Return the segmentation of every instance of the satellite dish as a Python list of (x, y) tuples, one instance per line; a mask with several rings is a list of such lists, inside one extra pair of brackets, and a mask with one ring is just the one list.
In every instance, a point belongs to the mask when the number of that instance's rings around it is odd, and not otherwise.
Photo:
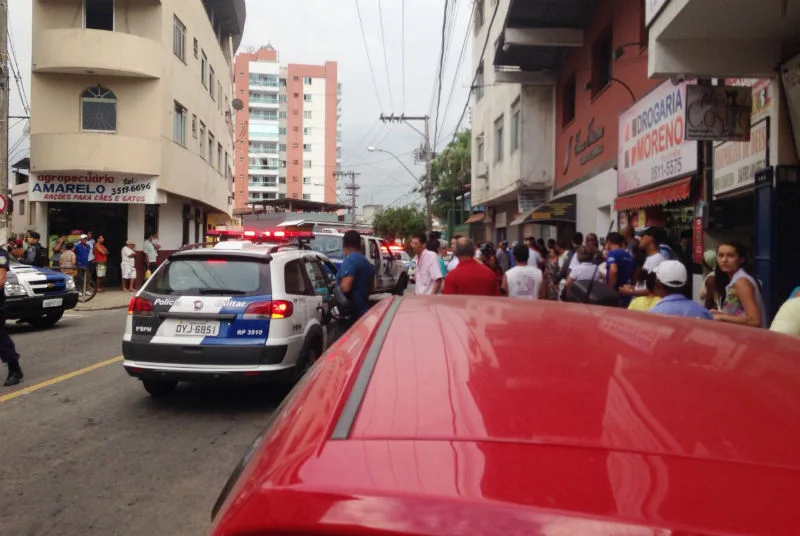
[(242, 109), (244, 105), (242, 100), (238, 98), (234, 98), (231, 103), (234, 110), (238, 111)]

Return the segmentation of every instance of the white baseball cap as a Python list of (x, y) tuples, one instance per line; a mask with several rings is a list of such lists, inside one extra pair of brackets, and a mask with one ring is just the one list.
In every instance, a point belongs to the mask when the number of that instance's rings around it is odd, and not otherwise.
[(660, 263), (654, 270), (657, 280), (667, 287), (675, 288), (679, 288), (686, 285), (688, 276), (686, 268), (681, 262), (674, 260), (667, 260)]
[(88, 237), (89, 236), (85, 234), (81, 234), (80, 237), (80, 239), (87, 239)]

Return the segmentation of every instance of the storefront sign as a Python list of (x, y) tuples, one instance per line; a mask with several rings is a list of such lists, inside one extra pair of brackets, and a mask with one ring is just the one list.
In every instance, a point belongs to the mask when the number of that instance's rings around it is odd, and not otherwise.
[(694, 219), (693, 232), (693, 262), (700, 264), (703, 260), (705, 245), (704, 240), (705, 234), (703, 226), (703, 217), (698, 217)]
[(31, 174), (29, 185), (29, 200), (41, 202), (71, 202), (137, 204), (154, 204), (158, 202), (156, 178), (127, 175), (99, 174), (74, 175), (70, 174)]
[(792, 126), (797, 153), (800, 158), (800, 53), (781, 67), (782, 78)]
[(604, 137), (605, 131), (605, 127), (600, 127), (595, 130), (594, 125), (594, 118), (589, 123), (587, 130), (587, 134), (584, 140), (582, 136), (582, 130), (578, 130), (575, 136), (570, 138), (567, 144), (564, 165), (564, 174), (568, 171), (574, 141), (574, 152), (575, 156), (579, 156), (581, 165), (583, 165), (601, 155), (604, 151), (604, 144), (595, 145)]
[(743, 87), (687, 85), (686, 115), (686, 139), (702, 141), (749, 141), (752, 107), (752, 94), (750, 88)]
[(496, 213), (495, 220), (495, 227), (498, 228), (505, 228), (507, 225), (507, 212), (502, 212), (500, 213)]
[(663, 9), (669, 2), (669, 0), (645, 0), (645, 26), (649, 27), (653, 21), (654, 21)]
[(667, 181), (679, 177), (695, 173), (698, 167), (697, 150), (697, 142), (686, 141), (684, 135), (684, 122), (686, 95), (686, 83), (675, 85), (670, 81), (666, 81), (629, 109), (620, 115), (618, 159), (618, 191), (619, 195)]
[(713, 193), (715, 197), (721, 194), (754, 185), (756, 172), (768, 166), (768, 142), (769, 118), (752, 127), (751, 138), (749, 142), (726, 142), (719, 145), (714, 149), (714, 172)]
[(751, 88), (752, 101), (751, 124), (755, 124), (770, 115), (773, 103), (774, 93), (773, 81), (769, 79), (737, 78), (731, 78), (724, 81), (727, 86), (738, 86)]
[(573, 194), (554, 199), (540, 206), (530, 214), (530, 220), (534, 222), (547, 220), (554, 221), (569, 222), (573, 223), (576, 222), (577, 214), (576, 208), (577, 200), (577, 195)]
[(519, 213), (529, 213), (545, 201), (546, 190), (519, 190), (517, 200)]

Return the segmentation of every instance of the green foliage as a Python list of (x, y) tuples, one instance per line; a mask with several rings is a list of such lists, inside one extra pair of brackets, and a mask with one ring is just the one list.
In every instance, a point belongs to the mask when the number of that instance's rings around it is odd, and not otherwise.
[(446, 217), (448, 209), (452, 208), (453, 198), (462, 194), (471, 181), (471, 130), (467, 129), (457, 134), (455, 140), (437, 155), (432, 164), (432, 176), (433, 198), (432, 210), (434, 215), (441, 218)]
[(426, 228), (425, 214), (421, 209), (413, 205), (389, 208), (375, 216), (374, 227), (376, 234), (387, 239), (392, 240), (399, 238), (403, 240), (408, 240), (414, 233), (424, 233)]

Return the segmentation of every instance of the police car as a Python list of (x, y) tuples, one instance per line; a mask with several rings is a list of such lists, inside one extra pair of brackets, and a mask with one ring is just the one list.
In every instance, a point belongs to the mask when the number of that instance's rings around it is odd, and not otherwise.
[(75, 308), (78, 301), (78, 295), (73, 278), (59, 272), (47, 269), (30, 266), (13, 261), (9, 263), (4, 290), (6, 298), (6, 319), (20, 320), (39, 328), (49, 327), (55, 324), (62, 318), (64, 311)]
[[(375, 277), (374, 294), (388, 294), (403, 295), (409, 283), (408, 266), (404, 263), (396, 260), (387, 241), (379, 237), (362, 235), (362, 252), (375, 268)], [(343, 245), (343, 233), (327, 231), (316, 235), (309, 243), (312, 249), (321, 253), (329, 258), (337, 268), (341, 268), (344, 256)]]
[[(288, 243), (257, 243), (247, 240), (230, 240), (211, 246), (190, 247), (174, 253), (153, 275), (130, 302), (123, 339), (124, 367), (129, 374), (141, 380), (146, 390), (153, 396), (166, 395), (181, 381), (280, 379), (292, 384), (310, 367), (329, 345), (334, 334), (335, 322), (331, 315), (333, 299), (333, 282), (326, 270), (335, 270), (328, 259), (317, 252)], [(281, 232), (281, 238), (289, 238), (289, 233)]]

